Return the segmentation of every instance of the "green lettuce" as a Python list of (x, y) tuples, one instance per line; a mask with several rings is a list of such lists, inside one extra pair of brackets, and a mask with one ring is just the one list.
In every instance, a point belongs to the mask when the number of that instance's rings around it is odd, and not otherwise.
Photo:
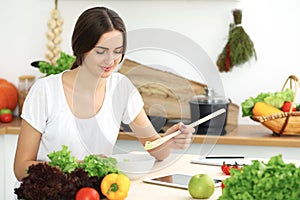
[(115, 158), (109, 157), (105, 158), (94, 155), (89, 155), (85, 157), (82, 166), (88, 173), (90, 177), (92, 176), (103, 177), (110, 173), (120, 173), (120, 172), (116, 165), (117, 164), (117, 160)]
[(280, 154), (270, 158), (268, 162), (266, 163), (262, 161), (254, 160), (251, 165), (247, 165), (242, 168), (242, 170), (231, 170), (231, 175), (232, 176), (222, 181), (226, 187), (222, 190), (222, 194), (219, 198), (219, 200), (236, 200), (234, 199), (243, 200), (265, 199), (280, 200), (285, 199), (294, 200), (298, 200), (300, 196), (300, 180), (299, 182), (300, 174), (300, 168), (292, 163), (284, 163), (282, 159), (282, 155)]
[(244, 117), (253, 115), (252, 110), (256, 102), (264, 102), (270, 105), (279, 109), (283, 106), (284, 102), (292, 102), (294, 99), (295, 94), (294, 91), (289, 88), (286, 89), (286, 90), (282, 92), (268, 93), (262, 93), (258, 94), (255, 98), (253, 97), (251, 97), (247, 99), (243, 102), (241, 103), (242, 111), (242, 116)]
[(101, 178), (110, 173), (120, 173), (119, 169), (117, 167), (117, 161), (115, 158), (109, 157), (102, 157), (94, 155), (89, 155), (85, 156), (83, 162), (79, 162), (76, 157), (72, 156), (71, 155), (71, 151), (67, 149), (69, 148), (67, 146), (63, 145), (61, 150), (52, 152), (48, 154), (50, 161), (48, 164), (51, 166), (59, 167), (62, 171), (66, 173), (70, 173), (74, 171), (75, 169), (82, 168), (87, 172), (89, 177), (97, 176), (97, 177)]
[(55, 151), (48, 154), (50, 161), (48, 164), (51, 166), (56, 166), (60, 168), (63, 172), (69, 173), (79, 167), (79, 163), (75, 157), (73, 156), (71, 156), (71, 151), (69, 151), (67, 146), (63, 145), (61, 150), (59, 151)]

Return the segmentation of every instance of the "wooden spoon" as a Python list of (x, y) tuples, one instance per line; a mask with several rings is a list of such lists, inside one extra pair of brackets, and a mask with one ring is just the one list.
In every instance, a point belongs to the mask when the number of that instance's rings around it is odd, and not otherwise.
[[(161, 145), (169, 140), (174, 137), (180, 134), (182, 132), (179, 130), (173, 133), (160, 138), (151, 142), (150, 141), (146, 141), (144, 148), (146, 150), (150, 150), (155, 148)], [(198, 125), (215, 117), (221, 114), (226, 112), (227, 111), (223, 108), (222, 108), (194, 122), (186, 126), (188, 127), (188, 128), (197, 126)]]

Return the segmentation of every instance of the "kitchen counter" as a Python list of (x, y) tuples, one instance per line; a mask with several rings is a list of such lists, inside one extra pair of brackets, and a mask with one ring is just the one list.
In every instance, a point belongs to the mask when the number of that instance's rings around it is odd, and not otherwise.
[[(237, 127), (226, 127), (228, 133), (224, 136), (215, 136), (193, 135), (193, 143), (188, 149), (182, 150), (174, 150), (173, 153), (181, 153), (195, 155), (192, 157), (186, 156), (184, 159), (178, 158), (180, 163), (168, 163), (170, 167), (163, 169), (164, 172), (186, 172), (195, 173), (200, 172), (207, 173), (214, 177), (219, 177), (219, 170), (215, 170), (213, 166), (206, 166), (188, 163), (190, 159), (199, 157), (199, 155), (204, 155), (208, 154), (215, 155), (234, 155), (238, 154), (244, 155), (248, 158), (268, 158), (274, 155), (282, 154), (285, 159), (299, 159), (300, 136), (285, 136), (277, 137), (272, 135), (271, 131), (258, 124), (256, 125), (241, 125)], [(0, 199), (14, 199), (13, 191), (10, 189), (14, 187), (15, 181), (15, 177), (13, 173), (13, 159), (15, 154), (17, 142), (17, 137), (20, 131), (21, 118), (14, 118), (13, 122), (5, 124), (0, 123), (0, 146), (1, 148), (0, 161), (0, 177), (5, 177), (5, 179), (0, 179)], [(140, 180), (134, 180), (132, 183), (134, 189), (131, 190), (128, 199), (141, 199), (141, 197), (151, 199), (174, 199), (167, 196), (170, 195), (176, 199), (191, 199), (186, 191), (180, 189), (170, 188), (154, 185), (144, 183)], [(144, 151), (142, 146), (130, 132), (120, 132), (119, 137), (114, 150), (115, 153), (121, 153), (135, 151)], [(211, 199), (216, 199), (221, 193), (220, 188), (217, 188), (215, 194)], [(160, 169), (148, 175), (159, 175)], [(144, 195), (144, 191), (154, 191), (149, 193), (149, 197)], [(156, 166), (162, 166), (165, 161), (156, 164)]]
[[(191, 164), (191, 160), (196, 159), (198, 155), (186, 154), (172, 154), (165, 160), (161, 162), (156, 162), (151, 172), (143, 177), (139, 179), (131, 181), (131, 185), (130, 190), (128, 196), (125, 200), (133, 200), (142, 199), (147, 200), (160, 199), (185, 200), (189, 200), (193, 199), (189, 194), (188, 190), (169, 187), (151, 184), (145, 183), (141, 179), (161, 176), (174, 173), (180, 173), (193, 175), (196, 174), (208, 174), (211, 178), (224, 179), (228, 177), (222, 173), (219, 166), (214, 166), (195, 164)], [(215, 200), (222, 194), (221, 187), (216, 187), (213, 195), (208, 199)]]
[[(200, 174), (208, 174), (211, 178), (220, 179), (222, 180), (228, 178), (228, 176), (223, 174), (220, 167), (218, 166), (203, 165), (197, 164), (192, 164), (191, 160), (198, 158), (198, 155), (188, 154), (172, 154), (165, 160), (161, 162), (156, 162), (153, 169), (151, 173), (148, 174), (140, 179), (132, 181), (128, 197), (127, 199), (130, 200), (142, 199), (146, 200), (159, 199), (185, 200), (190, 200), (192, 199), (187, 190), (168, 187), (151, 184), (143, 183), (141, 179), (145, 178), (156, 177), (169, 174), (176, 173), (191, 174), (189, 175)], [(209, 199), (211, 200), (215, 200), (222, 195), (222, 191), (221, 187), (216, 187), (214, 193)], [(296, 160), (283, 160), (287, 163), (295, 163), (298, 167), (300, 162)], [(245, 158), (250, 161), (251, 160), (261, 160), (266, 162), (270, 159), (254, 158)]]
[[(278, 136), (273, 136), (272, 131), (259, 124), (255, 125), (240, 125), (236, 127), (232, 126), (226, 126), (227, 134), (223, 136), (217, 136), (195, 135), (193, 137), (193, 143), (206, 143), (227, 144), (236, 145), (259, 146), (287, 147), (300, 147), (300, 136), (292, 136), (288, 135)], [(19, 134), (20, 131), (21, 119), (17, 117), (15, 117), (12, 122), (4, 124), (5, 123), (0, 123), (0, 134)], [(132, 132), (120, 132), (118, 139), (121, 140), (136, 140)]]

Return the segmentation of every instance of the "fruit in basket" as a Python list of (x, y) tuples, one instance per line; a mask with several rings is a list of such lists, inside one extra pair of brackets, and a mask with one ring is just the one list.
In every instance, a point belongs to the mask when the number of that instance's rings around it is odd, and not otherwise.
[(213, 180), (209, 175), (205, 174), (197, 174), (193, 176), (192, 177), (188, 184), (188, 190), (190, 194), (193, 198), (200, 199), (206, 199), (208, 198), (214, 193), (215, 185)]
[(274, 107), (280, 110), (284, 103), (285, 102), (290, 102), (294, 100), (295, 92), (289, 88), (288, 87), (285, 91), (272, 93), (271, 92), (265, 93), (261, 93), (259, 94), (254, 98), (255, 97), (251, 97), (247, 99), (243, 102), (241, 103), (242, 111), (242, 116), (245, 117), (254, 115), (256, 115), (252, 112), (254, 107), (257, 102), (262, 102)]
[(292, 111), (296, 111), (296, 106), (293, 105), (293, 102), (285, 102), (282, 107), (281, 110), (284, 112), (290, 112), (291, 111), (291, 107), (292, 107)]
[(283, 112), (281, 110), (274, 107), (266, 103), (262, 102), (256, 102), (252, 110), (253, 115), (258, 116), (262, 116), (274, 114)]

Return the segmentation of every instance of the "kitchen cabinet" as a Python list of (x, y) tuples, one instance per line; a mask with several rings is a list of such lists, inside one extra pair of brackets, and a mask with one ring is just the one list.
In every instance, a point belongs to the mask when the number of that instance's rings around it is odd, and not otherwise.
[(0, 154), (0, 160), (1, 158), (0, 167), (0, 199), (7, 200), (13, 200), (14, 198), (14, 188), (16, 181), (16, 179), (13, 172), (13, 167), (14, 157), (17, 141), (17, 137), (19, 137), (15, 134), (0, 134), (0, 149), (1, 147)]
[[(0, 151), (0, 160), (3, 162), (0, 162), (0, 199), (4, 199), (4, 191), (5, 191), (4, 187), (5, 183), (4, 184), (5, 180), (5, 176), (4, 163), (4, 158), (5, 152), (2, 148)], [(0, 147), (3, 148), (4, 144), (4, 139), (3, 135), (0, 135)]]

